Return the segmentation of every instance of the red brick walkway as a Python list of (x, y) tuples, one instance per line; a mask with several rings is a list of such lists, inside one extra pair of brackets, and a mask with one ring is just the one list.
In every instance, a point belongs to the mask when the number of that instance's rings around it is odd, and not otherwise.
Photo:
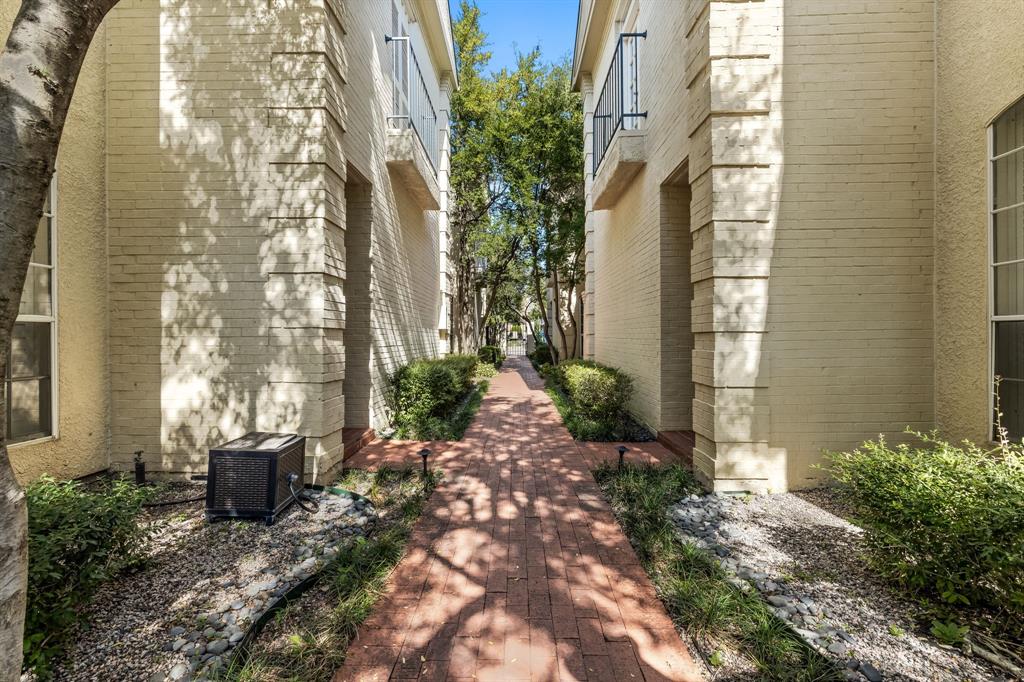
[[(410, 540), (407, 553), (391, 577), (388, 590), (360, 631), (334, 681), (405, 679), (436, 680), (647, 680), (696, 680), (701, 679), (655, 592), (588, 470), (588, 464), (615, 455), (613, 447), (581, 453), (563, 426), (536, 373), (521, 359), (510, 359), (492, 387), (463, 442), (438, 445), (432, 464), (445, 468), (446, 481), (433, 495)], [(372, 444), (356, 456), (362, 466), (409, 460), (409, 444)], [(669, 454), (654, 444), (633, 455), (654, 460)]]

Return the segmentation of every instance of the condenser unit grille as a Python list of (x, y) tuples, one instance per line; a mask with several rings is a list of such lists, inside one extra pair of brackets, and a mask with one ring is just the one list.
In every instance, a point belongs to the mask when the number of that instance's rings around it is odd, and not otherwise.
[(306, 438), (291, 434), (253, 432), (212, 450), (209, 454), (206, 515), (208, 520), (229, 517), (260, 518), (269, 524), (293, 501), (288, 482), (289, 474), (297, 474), (296, 490), (302, 487)]
[[(267, 504), (267, 490), (271, 477), (271, 464), (269, 460), (225, 456), (218, 459), (216, 466), (217, 470), (218, 484), (214, 489), (214, 506), (221, 509), (232, 508), (240, 510), (264, 510)], [(287, 485), (283, 492), (288, 495)], [(280, 488), (277, 495), (281, 495)]]

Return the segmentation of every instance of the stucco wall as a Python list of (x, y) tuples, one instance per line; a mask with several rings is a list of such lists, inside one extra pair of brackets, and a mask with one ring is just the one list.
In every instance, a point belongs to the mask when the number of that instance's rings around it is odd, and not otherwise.
[[(23, 483), (46, 473), (59, 478), (75, 478), (102, 470), (108, 467), (109, 374), (108, 370), (104, 142), (105, 83), (104, 79), (105, 29), (101, 27), (85, 62), (74, 95), (58, 156), (57, 185), (57, 261), (59, 437), (45, 442), (13, 446), (10, 451), (15, 471)], [(0, 5), (0, 37), (5, 40), (20, 4), (17, 0), (1, 0)]]
[(1024, 0), (937, 0), (936, 179), (935, 261), (935, 406), (937, 427), (950, 439), (988, 440), (989, 433), (989, 356), (988, 301), (987, 128), (994, 118), (1024, 94)]

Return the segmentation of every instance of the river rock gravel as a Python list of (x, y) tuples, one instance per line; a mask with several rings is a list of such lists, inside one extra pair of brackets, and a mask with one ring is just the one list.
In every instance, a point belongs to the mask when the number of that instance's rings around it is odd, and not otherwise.
[[(87, 608), (85, 625), (75, 634), (74, 644), (57, 669), (54, 679), (79, 681), (202, 682), (227, 663), (232, 652), (258, 617), (293, 587), (322, 568), (347, 543), (367, 534), (377, 520), (376, 510), (366, 498), (309, 491), (319, 507), (315, 513), (306, 513), (293, 504), (271, 527), (259, 521), (230, 520), (206, 523), (202, 502), (149, 509), (144, 522), (154, 525), (146, 565), (138, 572), (123, 575), (103, 585)], [(204, 494), (203, 485), (177, 484), (171, 490), (178, 500)]]
[(780, 617), (792, 625), (800, 636), (841, 665), (848, 680), (980, 681), (1006, 679), (988, 666), (917, 631), (917, 607), (874, 575), (863, 559), (863, 530), (823, 508), (842, 509), (830, 491), (822, 490), (809, 495), (779, 494), (755, 496), (689, 495), (668, 511), (682, 537), (717, 554), (720, 563), (732, 574), (732, 581), (745, 589), (757, 589)]

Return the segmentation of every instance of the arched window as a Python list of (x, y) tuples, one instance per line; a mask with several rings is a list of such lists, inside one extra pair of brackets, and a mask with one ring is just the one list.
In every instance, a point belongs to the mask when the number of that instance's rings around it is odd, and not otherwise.
[(1000, 377), (998, 394), (1003, 426), (1013, 440), (1024, 437), (1024, 99), (1020, 99), (992, 124), (990, 136), (990, 169), (991, 275), (992, 375)]

